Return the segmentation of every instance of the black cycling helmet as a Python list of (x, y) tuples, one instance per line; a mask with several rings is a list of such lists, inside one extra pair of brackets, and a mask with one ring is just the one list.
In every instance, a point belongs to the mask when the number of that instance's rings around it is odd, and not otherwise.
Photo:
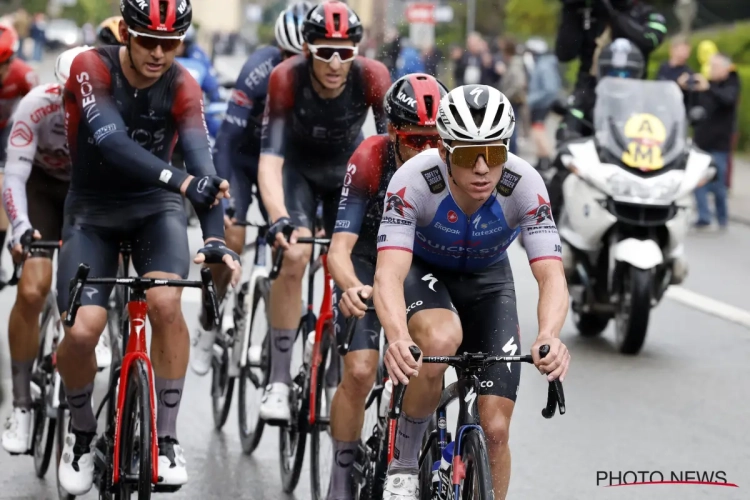
[(645, 67), (645, 60), (641, 50), (629, 40), (622, 38), (618, 38), (605, 47), (601, 52), (598, 59), (598, 74), (599, 78), (608, 77), (616, 77), (638, 79), (643, 78)]
[(324, 39), (333, 40), (352, 40), (356, 46), (362, 40), (363, 32), (362, 24), (357, 14), (346, 4), (337, 0), (327, 0), (308, 11), (303, 27), (303, 35), (306, 42), (313, 45), (316, 40)]
[(119, 23), (122, 18), (121, 16), (113, 16), (101, 22), (97, 29), (97, 39), (100, 44), (105, 45), (121, 45), (122, 42), (120, 36), (119, 27)]
[(185, 34), (192, 21), (192, 8), (189, 0), (120, 0), (121, 13), (128, 27), (134, 28), (139, 27), (154, 32), (160, 32), (166, 34)]
[(432, 76), (420, 73), (413, 73), (405, 76), (396, 81), (385, 94), (384, 101), (384, 107), (390, 123), (397, 127), (409, 124), (419, 126), (435, 126), (438, 114), (440, 100), (448, 93), (448, 89), (440, 82)]

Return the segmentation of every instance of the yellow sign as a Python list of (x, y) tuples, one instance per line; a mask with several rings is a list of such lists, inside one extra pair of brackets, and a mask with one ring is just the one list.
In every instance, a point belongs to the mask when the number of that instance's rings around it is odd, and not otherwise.
[(626, 123), (624, 132), (625, 136), (629, 141), (628, 150), (623, 153), (622, 160), (627, 166), (645, 171), (656, 170), (663, 168), (662, 146), (666, 140), (666, 129), (662, 121), (653, 115), (644, 113), (633, 115)]

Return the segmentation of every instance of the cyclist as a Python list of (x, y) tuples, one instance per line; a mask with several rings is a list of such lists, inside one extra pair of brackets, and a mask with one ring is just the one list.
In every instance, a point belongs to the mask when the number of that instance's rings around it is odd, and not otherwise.
[[(225, 263), (235, 285), (240, 275), (239, 257), (225, 246), (221, 200), (228, 195), (228, 182), (215, 175), (202, 109), (202, 94), (195, 80), (180, 66), (173, 64), (175, 51), (192, 19), (190, 0), (122, 0), (120, 34), (125, 46), (109, 46), (81, 53), (74, 59), (64, 93), (67, 135), (72, 161), (71, 184), (65, 207), (63, 237), (57, 277), (58, 301), (62, 311), (68, 307), (69, 283), (81, 261), (90, 265), (92, 276), (113, 276), (116, 272), (121, 241), (132, 242), (133, 262), (138, 273), (147, 277), (186, 278), (190, 265), (186, 223), (180, 192), (194, 204), (202, 225), (204, 245), (193, 263)], [(74, 495), (84, 495), (92, 487), (94, 467), (91, 446), (97, 427), (91, 403), (94, 376), (93, 347), (106, 324), (106, 308), (111, 289), (91, 285), (85, 289), (75, 325), (67, 330), (56, 356), (71, 414), (71, 428), (66, 438), (57, 478), (65, 490)], [(176, 437), (176, 424), (189, 356), (189, 336), (181, 308), (180, 289), (159, 288), (148, 292), (149, 317), (153, 330), (151, 350), (156, 401), (160, 482), (167, 485), (182, 485), (188, 481), (183, 452)], [(178, 133), (184, 141), (186, 171), (169, 166), (171, 147)], [(217, 286), (228, 283), (216, 270)]]
[(328, 256), (328, 266), (336, 284), (335, 297), (342, 297), (334, 310), (339, 344), (345, 340), (345, 318), (354, 315), (364, 319), (358, 322), (348, 353), (344, 358), (343, 378), (333, 399), (331, 409), (331, 431), (334, 455), (332, 464), (329, 500), (349, 500), (352, 492), (351, 469), (353, 461), (336, 459), (339, 454), (356, 453), (364, 417), (365, 400), (374, 383), (379, 356), (380, 324), (374, 314), (365, 315), (366, 304), (358, 297), (371, 298), (377, 251), (377, 236), (389, 181), (395, 170), (426, 148), (435, 148), (439, 139), (435, 126), (440, 99), (447, 93), (447, 89), (433, 77), (425, 74), (412, 74), (403, 77), (392, 85), (385, 96), (385, 107), (388, 117), (388, 135), (376, 135), (368, 138), (359, 146), (350, 160), (341, 194), (338, 216)]
[(388, 71), (382, 63), (357, 56), (363, 30), (359, 17), (350, 7), (340, 1), (326, 1), (309, 10), (304, 23), (305, 55), (288, 59), (274, 69), (269, 81), (259, 164), (259, 186), (263, 202), (273, 223), (269, 231), (269, 241), (275, 241), (286, 249), (283, 266), (271, 289), (271, 366), (270, 379), (260, 407), (260, 417), (272, 425), (287, 422), (290, 416), (288, 401), (292, 345), (300, 319), (289, 311), (299, 311), (301, 299), (301, 280), (312, 249), (306, 245), (290, 246), (282, 231), (288, 227), (297, 228), (290, 241), (293, 245), (297, 236), (311, 236), (318, 198), (323, 201), (325, 233), (330, 235), (333, 230), (341, 186), (348, 159), (362, 139), (361, 129), (369, 108), (373, 109), (379, 134), (385, 132), (384, 96), (391, 83)]
[[(29, 129), (32, 139), (28, 144), (9, 143), (3, 192), (3, 205), (13, 227), (12, 250), (14, 262), (25, 260), (23, 273), (19, 282), (17, 299), (11, 310), (8, 329), (11, 360), (14, 401), (13, 410), (2, 437), (3, 448), (10, 453), (26, 453), (31, 423), (31, 370), (38, 348), (39, 318), (52, 283), (52, 251), (36, 251), (26, 260), (19, 240), (26, 231), (36, 229), (36, 239), (61, 240), (63, 208), (70, 178), (70, 161), (64, 127), (64, 113), (62, 107), (62, 90), (68, 77), (73, 58), (91, 47), (79, 47), (64, 52), (56, 59), (55, 74), (59, 83), (36, 87), (22, 99), (13, 116), (13, 134)], [(105, 368), (111, 363), (111, 352), (101, 336), (95, 351), (98, 368)]]
[(186, 33), (183, 42), (184, 50), (185, 51), (178, 49), (180, 57), (183, 57), (197, 60), (209, 68), (213, 67), (212, 66), (211, 58), (208, 55), (197, 43), (197, 31), (194, 26), (191, 25)]
[(120, 36), (119, 25), (122, 18), (121, 16), (113, 16), (102, 21), (97, 29), (97, 39), (98, 45), (119, 45), (123, 43)]
[[(395, 442), (396, 456), (390, 465), (383, 499), (402, 500), (418, 498), (417, 459), (426, 426), (440, 399), (442, 377), (447, 365), (421, 365), (413, 360), (408, 348), (416, 343), (425, 355), (451, 355), (457, 352), (482, 352), (503, 355), (519, 354), (520, 337), (513, 278), (506, 250), (521, 231), (533, 273), (539, 285), (539, 334), (531, 349), (536, 367), (550, 379), (564, 378), (569, 362), (569, 353), (558, 337), (568, 309), (568, 296), (561, 258), (561, 247), (542, 178), (529, 163), (508, 152), (508, 142), (516, 125), (513, 110), (506, 97), (494, 88), (482, 85), (469, 85), (456, 88), (441, 100), (437, 125), (441, 140), (438, 149), (422, 152), (399, 169), (388, 184), (386, 203), (378, 238), (378, 258), (373, 292), (376, 309), (389, 343), (384, 361), (393, 383), (409, 384)], [(506, 498), (510, 472), (508, 430), (520, 380), (519, 364), (498, 364), (488, 369), (481, 383), (479, 402), (480, 417), (487, 439), (496, 499)], [(545, 343), (551, 347), (548, 356), (540, 360), (538, 348)]]
[[(28, 125), (19, 127), (13, 137), (9, 137), (11, 128), (10, 123), (11, 116), (20, 99), (31, 91), (31, 89), (38, 85), (38, 76), (28, 64), (16, 57), (19, 49), (19, 38), (14, 28), (10, 24), (0, 23), (0, 184), (3, 180), (6, 151), (9, 142), (22, 147), (32, 140)], [(2, 254), (9, 223), (5, 211), (0, 210), (0, 258)], [(5, 282), (4, 270), (0, 269), (0, 281)]]
[[(302, 24), (305, 16), (312, 6), (309, 2), (299, 2), (284, 10), (276, 20), (275, 33), (278, 47), (270, 46), (261, 47), (251, 55), (245, 63), (238, 77), (228, 105), (227, 113), (217, 136), (215, 147), (215, 162), (218, 175), (223, 178), (231, 178), (234, 191), (233, 204), (235, 220), (245, 221), (253, 195), (253, 187), (257, 185), (258, 159), (260, 154), (261, 120), (266, 103), (268, 83), (272, 69), (284, 60), (303, 52)], [(199, 326), (192, 354), (191, 368), (199, 375), (205, 375), (210, 370), (215, 332), (202, 320)], [(231, 226), (231, 221), (227, 221), (226, 236), (227, 246), (240, 254), (245, 242), (246, 232), (244, 226)], [(260, 203), (261, 212), (266, 219), (265, 207)]]

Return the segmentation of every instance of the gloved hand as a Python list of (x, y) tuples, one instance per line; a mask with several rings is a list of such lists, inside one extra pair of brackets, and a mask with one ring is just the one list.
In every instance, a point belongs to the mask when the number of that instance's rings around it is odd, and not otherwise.
[(266, 235), (267, 242), (271, 245), (277, 244), (281, 246), (286, 250), (289, 246), (289, 242), (287, 239), (294, 230), (295, 228), (290, 218), (288, 217), (279, 217), (270, 227)]
[(241, 278), (242, 270), (240, 262), (240, 257), (232, 250), (227, 247), (223, 241), (217, 240), (206, 241), (204, 247), (197, 251), (197, 255), (193, 262), (197, 264), (225, 264), (232, 272), (231, 284), (235, 287)]
[(196, 209), (205, 208), (209, 208), (218, 204), (223, 198), (229, 198), (229, 184), (226, 180), (214, 175), (208, 175), (199, 178), (195, 177), (191, 179), (186, 188), (184, 195), (193, 205)]

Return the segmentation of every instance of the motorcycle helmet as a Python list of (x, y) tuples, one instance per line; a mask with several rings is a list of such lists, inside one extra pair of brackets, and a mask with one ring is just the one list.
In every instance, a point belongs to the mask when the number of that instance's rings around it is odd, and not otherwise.
[(498, 90), (488, 85), (465, 85), (451, 91), (441, 99), (439, 109), (437, 123), (437, 130), (444, 142), (449, 142), (454, 140), (480, 143), (500, 140), (507, 141), (512, 137), (515, 126), (515, 118), (513, 109), (508, 99)]
[(605, 47), (601, 52), (598, 59), (598, 76), (600, 79), (604, 77), (614, 77), (638, 79), (643, 78), (645, 67), (645, 59), (639, 48), (629, 40), (622, 38), (618, 38)]
[(438, 108), (440, 101), (448, 92), (447, 88), (435, 78), (429, 75), (416, 73), (407, 75), (399, 79), (390, 87), (385, 96), (385, 108), (389, 122), (398, 128), (405, 125), (428, 126), (435, 126), (438, 113)]

